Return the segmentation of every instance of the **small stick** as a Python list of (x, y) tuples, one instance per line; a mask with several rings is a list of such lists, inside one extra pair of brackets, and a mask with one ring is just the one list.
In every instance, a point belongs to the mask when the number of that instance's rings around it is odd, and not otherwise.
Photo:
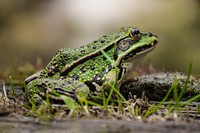
[(0, 80), (2, 83), (3, 87), (3, 91), (6, 101), (8, 100), (7, 94), (5, 86), (5, 81), (1, 79)]

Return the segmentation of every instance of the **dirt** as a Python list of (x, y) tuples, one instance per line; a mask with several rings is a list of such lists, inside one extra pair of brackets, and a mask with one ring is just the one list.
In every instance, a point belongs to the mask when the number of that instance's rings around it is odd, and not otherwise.
[(93, 132), (102, 133), (129, 133), (133, 132), (136, 133), (140, 133), (147, 132), (145, 133), (155, 132), (159, 132), (166, 133), (170, 132), (173, 133), (177, 132), (186, 133), (190, 132), (191, 133), (199, 133), (200, 129), (199, 123), (195, 123), (191, 122), (192, 123), (182, 122), (172, 122), (168, 121), (168, 122), (147, 123), (140, 121), (135, 121), (113, 120), (104, 120), (100, 119), (86, 120), (73, 120), (63, 121), (43, 122), (39, 123), (29, 118), (21, 118), (21, 120), (8, 117), (4, 118), (0, 117), (0, 128), (3, 133), (9, 132), (10, 133), (19, 133), (23, 132), (27, 133), (40, 132), (44, 133), (49, 132), (55, 132), (63, 133), (61, 132), (74, 133), (95, 133)]

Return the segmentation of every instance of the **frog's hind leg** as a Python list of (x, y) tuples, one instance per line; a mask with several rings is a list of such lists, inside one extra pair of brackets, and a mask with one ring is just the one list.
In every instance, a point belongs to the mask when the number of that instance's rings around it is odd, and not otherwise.
[(50, 103), (60, 104), (64, 103), (63, 99), (63, 95), (65, 98), (65, 96), (75, 101), (78, 101), (78, 95), (80, 95), (86, 98), (88, 97), (89, 93), (89, 89), (87, 85), (82, 82), (72, 79), (52, 79), (42, 78), (38, 78), (28, 83), (26, 87), (26, 93), (28, 98), (30, 102), (35, 102), (33, 103), (39, 104), (45, 100), (49, 99)]

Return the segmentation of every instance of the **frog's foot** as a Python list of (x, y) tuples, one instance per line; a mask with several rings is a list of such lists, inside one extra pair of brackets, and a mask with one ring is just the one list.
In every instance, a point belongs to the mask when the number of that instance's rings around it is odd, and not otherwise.
[(89, 94), (89, 89), (87, 85), (86, 85), (82, 82), (72, 79), (56, 79), (38, 78), (40, 79), (36, 79), (28, 83), (25, 90), (28, 98), (30, 102), (36, 103), (40, 103), (44, 101), (45, 100), (49, 100), (50, 102), (57, 103), (64, 103), (63, 99), (63, 95), (65, 97), (67, 97), (73, 100), (78, 101), (78, 96), (83, 96), (81, 97), (87, 98)]

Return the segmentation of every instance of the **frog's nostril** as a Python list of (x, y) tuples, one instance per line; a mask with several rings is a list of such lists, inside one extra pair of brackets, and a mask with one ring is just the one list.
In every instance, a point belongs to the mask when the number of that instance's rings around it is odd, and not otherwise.
[(154, 40), (153, 43), (155, 45), (159, 42), (156, 40)]
[(154, 35), (150, 32), (148, 32), (148, 34), (150, 37)]

